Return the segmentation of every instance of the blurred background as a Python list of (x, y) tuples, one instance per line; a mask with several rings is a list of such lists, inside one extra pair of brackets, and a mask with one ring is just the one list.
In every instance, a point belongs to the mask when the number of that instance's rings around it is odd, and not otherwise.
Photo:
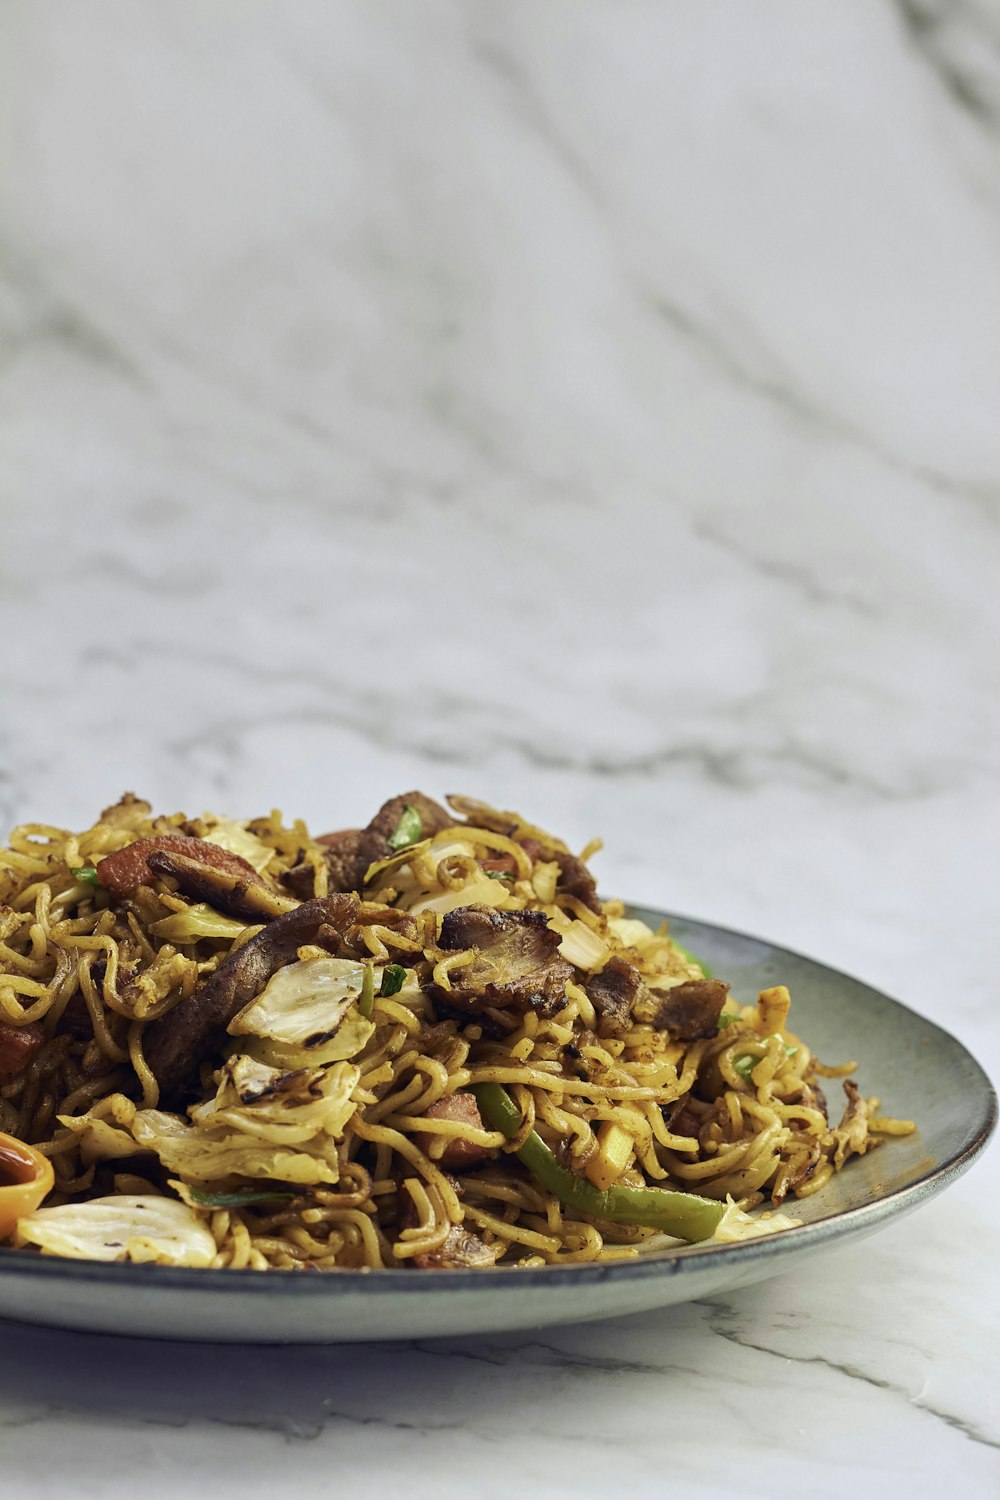
[(597, 867), (606, 890), (760, 932), (860, 973), (971, 1037), (990, 989), (998, 812), (998, 506), (1000, 502), (1000, 68), (996, 11), (969, 3), (667, 4), (232, 3), (8, 0), (0, 13), (8, 155), (2, 183), (2, 471), (0, 815), (83, 826), (128, 787), (171, 809), (252, 815), (276, 805), (320, 828), (364, 821), (386, 796), (415, 785), (512, 804), (580, 846), (595, 833), (607, 841)]

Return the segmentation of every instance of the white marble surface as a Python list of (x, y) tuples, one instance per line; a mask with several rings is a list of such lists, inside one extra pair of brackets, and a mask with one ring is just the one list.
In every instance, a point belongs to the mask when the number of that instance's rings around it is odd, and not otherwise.
[[(773, 937), (862, 976), (948, 1026), (1000, 1075), (995, 889), (1000, 830), (1000, 20), (987, 0), (709, 3), (319, 4), (5, 0), (0, 16), (7, 159), (0, 183), (0, 421), (2, 440), (0, 807), (3, 821), (84, 822), (127, 786), (171, 807), (252, 813), (276, 803), (324, 825), (351, 822), (403, 786), (475, 792), (523, 808), (578, 843), (600, 831), (604, 888)], [(996, 1150), (947, 1195), (897, 1227), (755, 1289), (632, 1321), (423, 1347), (199, 1351), (5, 1326), (0, 1334), (3, 1496), (164, 1498), (193, 1492), (246, 1499), (334, 1483), (419, 1495), (839, 1494), (995, 1496), (1000, 1478)]]

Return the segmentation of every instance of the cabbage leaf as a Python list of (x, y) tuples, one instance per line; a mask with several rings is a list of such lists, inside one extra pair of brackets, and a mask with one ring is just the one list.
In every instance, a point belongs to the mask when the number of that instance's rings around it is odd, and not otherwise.
[(152, 1196), (120, 1195), (40, 1209), (18, 1221), (17, 1243), (37, 1245), (44, 1253), (70, 1258), (109, 1261), (129, 1260), (198, 1267), (210, 1266), (216, 1255), (216, 1242), (194, 1210), (174, 1199)]

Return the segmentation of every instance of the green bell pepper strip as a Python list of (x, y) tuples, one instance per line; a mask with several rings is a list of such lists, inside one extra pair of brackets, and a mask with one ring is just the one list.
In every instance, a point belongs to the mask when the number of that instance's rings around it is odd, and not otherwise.
[[(656, 1188), (639, 1188), (616, 1185), (602, 1191), (560, 1164), (554, 1154), (537, 1133), (532, 1131), (515, 1154), (540, 1182), (566, 1205), (592, 1217), (655, 1228), (691, 1243), (711, 1238), (725, 1211), (725, 1204), (687, 1193)], [(490, 1126), (511, 1140), (523, 1124), (521, 1113), (505, 1089), (497, 1083), (479, 1083), (471, 1086), (481, 1112)]]

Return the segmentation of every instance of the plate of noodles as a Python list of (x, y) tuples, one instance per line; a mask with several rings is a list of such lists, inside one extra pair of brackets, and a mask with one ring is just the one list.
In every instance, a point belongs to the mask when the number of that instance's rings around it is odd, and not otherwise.
[(946, 1032), (861, 982), (755, 938), (601, 896), (583, 853), (518, 815), (457, 795), (444, 806), (415, 791), (388, 800), (366, 826), (317, 835), (277, 812), (245, 821), (214, 813), (160, 815), (129, 793), (82, 833), (26, 823), (0, 852), (0, 1315), (73, 1328), (174, 1338), (304, 1342), (395, 1338), (519, 1328), (631, 1312), (749, 1283), (839, 1239), (868, 1232), (943, 1188), (976, 1158), (996, 1121), (996, 1099), (978, 1063)]

